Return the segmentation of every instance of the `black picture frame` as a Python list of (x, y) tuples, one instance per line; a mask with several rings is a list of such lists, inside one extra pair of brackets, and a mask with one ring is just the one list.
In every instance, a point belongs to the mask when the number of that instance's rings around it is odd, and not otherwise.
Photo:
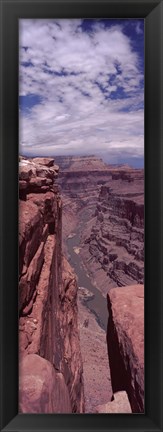
[[(109, 0), (57, 1), (36, 0), (32, 1), (14, 0), (1, 0), (1, 85), (1, 139), (0, 153), (1, 171), (1, 248), (0, 252), (1, 278), (1, 365), (1, 431), (7, 431), (105, 431), (163, 431), (162, 413), (163, 401), (163, 385), (162, 381), (163, 363), (163, 342), (162, 331), (163, 327), (162, 318), (163, 314), (162, 301), (162, 264), (163, 256), (162, 249), (163, 183), (163, 126), (163, 79), (163, 0)], [(88, 414), (48, 415), (18, 414), (18, 53), (18, 18), (63, 18), (144, 18), (145, 22), (145, 410), (145, 414), (121, 415)]]

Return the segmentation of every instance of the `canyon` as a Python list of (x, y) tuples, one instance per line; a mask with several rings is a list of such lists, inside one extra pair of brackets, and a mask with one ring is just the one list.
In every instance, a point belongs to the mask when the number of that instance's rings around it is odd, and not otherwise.
[(97, 413), (144, 412), (144, 225), (144, 170), (131, 168), (127, 165), (108, 165), (94, 155), (82, 157), (72, 156), (55, 156), (55, 158), (20, 158), (19, 167), (19, 265), (19, 351), (20, 365), (19, 402), (20, 412)]
[(81, 255), (88, 272), (101, 291), (106, 294), (110, 287), (130, 285), (137, 283), (143, 283), (144, 273), (144, 169), (133, 169), (126, 165), (118, 166), (107, 165), (95, 157), (75, 158), (70, 161), (65, 158), (59, 158), (60, 166), (59, 184), (61, 185), (63, 205), (63, 239), (67, 237), (80, 220), (84, 221), (84, 225), (80, 230)]

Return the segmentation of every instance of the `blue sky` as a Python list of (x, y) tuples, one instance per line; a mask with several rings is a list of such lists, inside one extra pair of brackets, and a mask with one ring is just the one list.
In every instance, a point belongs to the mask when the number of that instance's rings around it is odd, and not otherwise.
[(144, 157), (144, 19), (94, 20), (63, 19), (53, 20), (38, 20), (20, 19), (19, 24), (19, 37), (20, 47), (19, 52), (20, 68), (19, 79), (20, 101), (20, 126), (19, 131), (20, 153), (26, 155), (50, 155), (95, 154), (110, 163), (127, 162), (135, 166), (142, 166)]

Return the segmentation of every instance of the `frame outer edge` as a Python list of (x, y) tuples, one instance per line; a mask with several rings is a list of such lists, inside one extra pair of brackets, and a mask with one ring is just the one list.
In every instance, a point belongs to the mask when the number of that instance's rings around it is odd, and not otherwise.
[[(160, 146), (160, 167), (159, 165), (161, 180), (161, 191), (160, 189), (161, 195), (160, 199), (161, 201), (161, 215), (163, 218), (163, 149), (161, 145), (162, 142), (163, 144), (163, 125), (161, 116), (163, 113), (163, 88), (162, 79), (160, 84), (161, 92), (161, 96), (160, 117), (159, 121), (160, 125), (160, 141), (161, 139)], [(163, 38), (163, 5), (162, 0), (160, 1), (159, 6), (157, 1), (153, 2), (153, 8), (157, 8), (157, 4), (161, 9), (161, 13), (160, 15), (162, 24), (161, 31), (161, 54), (160, 52), (161, 58), (161, 78), (163, 75), (163, 42), (162, 44)], [(12, 424), (12, 420), (3, 430), (9, 431), (10, 430), (14, 431), (16, 430), (13, 424), (13, 427)], [(161, 248), (160, 252), (162, 258), (163, 247), (162, 242), (163, 244), (163, 232), (162, 223), (161, 226)], [(163, 270), (161, 267), (160, 269), (160, 273), (161, 283), (163, 282)], [(0, 163), (1, 165), (1, 171), (2, 169), (2, 163), (3, 153), (0, 147), (1, 155)], [(2, 234), (2, 218), (1, 220), (0, 231), (0, 237)], [(0, 193), (2, 193), (2, 189), (3, 185), (1, 180), (0, 189)], [(1, 20), (2, 18), (2, 3), (0, 4), (1, 8)], [(57, 432), (57, 430), (61, 432), (61, 429), (56, 428), (56, 432)], [(37, 4), (40, 0), (35, 0)], [(20, 1), (21, 6), (23, 3), (23, 1)], [(163, 347), (161, 353), (163, 356)], [(1, 119), (3, 113), (1, 111)], [(159, 430), (156, 426), (155, 430)], [(161, 401), (162, 399), (162, 392), (161, 394)], [(2, 43), (2, 37), (1, 39), (1, 45)], [(5, 1), (2, 0), (3, 4)], [(3, 259), (0, 255), (1, 260)], [(0, 260), (0, 264), (2, 264), (2, 261), (1, 262)], [(90, 429), (87, 431), (90, 432)], [(30, 429), (28, 428), (28, 430), (32, 430)], [(122, 427), (121, 432), (123, 429)], [(43, 2), (42, 0), (41, 3)], [(31, 3), (33, 2), (28, 2)], [(82, 2), (85, 3), (87, 2)], [(2, 25), (1, 28), (2, 30)], [(2, 217), (2, 212), (1, 215)], [(1, 248), (1, 243), (0, 246)], [(2, 318), (2, 313), (1, 316)], [(162, 315), (161, 318), (162, 320)], [(163, 383), (163, 378), (162, 381)], [(68, 428), (67, 431), (68, 432)], [(85, 431), (86, 432), (86, 428)]]

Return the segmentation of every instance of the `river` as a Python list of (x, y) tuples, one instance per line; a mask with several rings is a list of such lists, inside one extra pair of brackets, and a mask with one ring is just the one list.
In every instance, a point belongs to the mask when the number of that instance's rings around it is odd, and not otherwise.
[(90, 277), (88, 276), (84, 267), (80, 256), (80, 252), (76, 254), (80, 249), (80, 240), (79, 227), (77, 231), (72, 237), (67, 238), (67, 245), (69, 256), (69, 261), (75, 272), (78, 278), (78, 286), (83, 287), (93, 293), (93, 298), (89, 299), (89, 297), (85, 302), (85, 304), (95, 316), (97, 321), (101, 328), (105, 330), (107, 329), (108, 314), (107, 305), (107, 301), (101, 293), (97, 288), (91, 281)]

